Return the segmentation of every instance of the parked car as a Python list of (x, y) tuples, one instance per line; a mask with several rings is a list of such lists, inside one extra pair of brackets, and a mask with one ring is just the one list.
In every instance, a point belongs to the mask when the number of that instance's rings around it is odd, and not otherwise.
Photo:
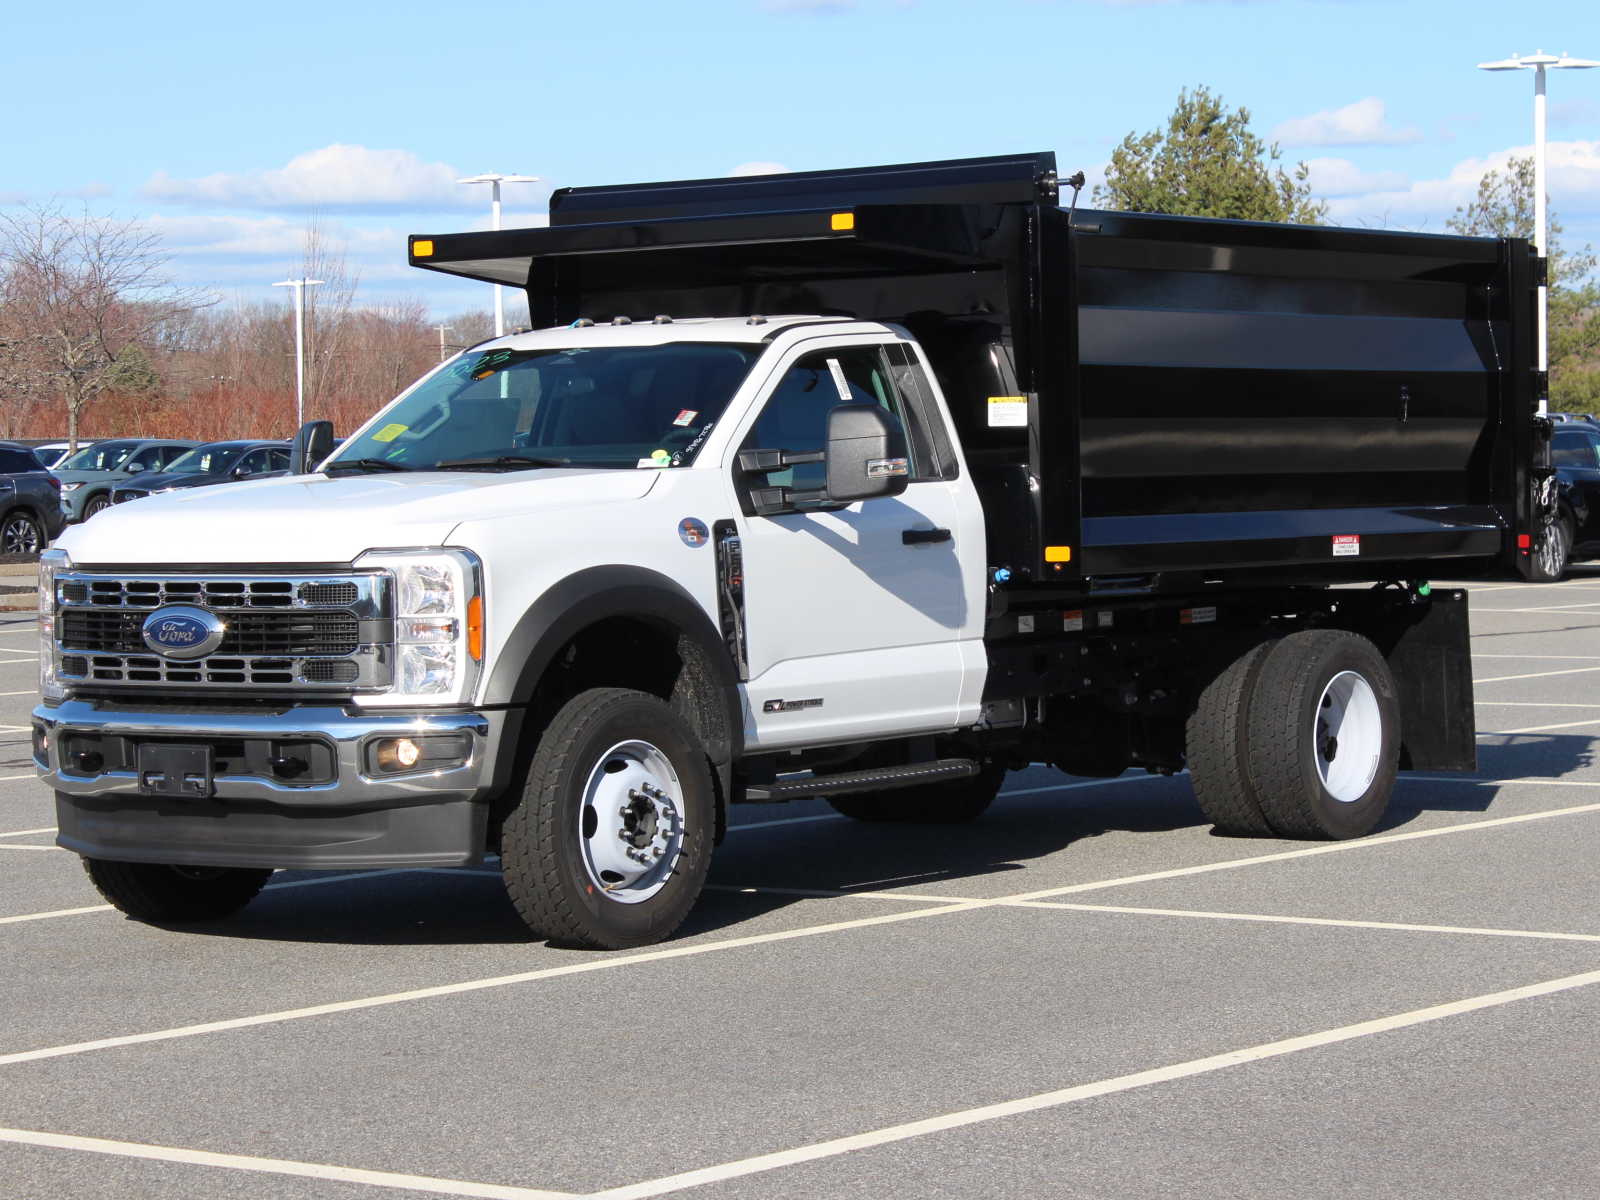
[(1600, 557), (1600, 426), (1582, 420), (1557, 423), (1552, 435), (1552, 459), (1557, 481), (1557, 517), (1538, 547), (1536, 565), (1539, 578), (1555, 580), (1563, 577), (1571, 560)]
[(147, 472), (113, 488), (112, 501), (117, 503), (176, 490), (250, 479), (268, 478), (289, 473), (290, 448), (288, 443), (279, 441), (223, 441), (198, 445), (168, 464), (164, 469)]
[[(27, 442), (36, 457), (47, 470), (52, 470), (64, 460), (70, 452), (75, 452), (71, 442), (63, 440), (37, 443)], [(96, 443), (99, 439), (77, 439), (77, 450), (81, 450)]]
[(8, 556), (36, 554), (60, 533), (65, 524), (60, 505), (60, 485), (29, 448), (10, 442), (0, 442), (0, 554)]
[(196, 445), (194, 441), (162, 439), (112, 439), (81, 449), (53, 470), (62, 485), (62, 510), (69, 522), (85, 520), (110, 505), (112, 489), (129, 477), (144, 471), (159, 470)]

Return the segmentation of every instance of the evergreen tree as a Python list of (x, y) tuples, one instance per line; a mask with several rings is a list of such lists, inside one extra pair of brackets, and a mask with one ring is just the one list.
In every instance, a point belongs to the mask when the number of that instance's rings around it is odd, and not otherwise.
[(1227, 110), (1222, 98), (1202, 86), (1182, 91), (1164, 130), (1127, 135), (1113, 153), (1105, 184), (1094, 189), (1093, 200), (1097, 206), (1126, 211), (1316, 224), (1326, 217), (1326, 205), (1311, 198), (1307, 163), (1299, 163), (1291, 173), (1276, 165), (1282, 154), (1277, 144), (1268, 145), (1250, 131), (1248, 109)]

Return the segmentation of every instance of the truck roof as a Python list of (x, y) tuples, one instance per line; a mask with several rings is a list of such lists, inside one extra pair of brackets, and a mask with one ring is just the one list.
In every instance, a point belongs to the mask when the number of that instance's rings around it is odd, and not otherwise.
[(518, 333), (480, 344), (473, 350), (495, 345), (522, 351), (549, 348), (656, 345), (678, 342), (718, 342), (759, 344), (770, 341), (777, 335), (799, 326), (850, 326), (850, 332), (860, 332), (860, 326), (881, 330), (887, 327), (875, 322), (864, 322), (845, 317), (809, 314), (759, 315), (725, 318), (671, 318), (668, 313), (652, 318), (627, 318), (598, 321), (589, 319), (564, 326)]

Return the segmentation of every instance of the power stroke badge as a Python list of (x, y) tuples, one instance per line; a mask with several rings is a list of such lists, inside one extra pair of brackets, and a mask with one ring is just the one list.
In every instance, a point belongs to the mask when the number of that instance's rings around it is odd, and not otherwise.
[(157, 609), (146, 617), (141, 628), (142, 641), (154, 652), (170, 659), (183, 660), (197, 659), (211, 653), (221, 645), (225, 632), (225, 625), (216, 615), (204, 609), (179, 605)]

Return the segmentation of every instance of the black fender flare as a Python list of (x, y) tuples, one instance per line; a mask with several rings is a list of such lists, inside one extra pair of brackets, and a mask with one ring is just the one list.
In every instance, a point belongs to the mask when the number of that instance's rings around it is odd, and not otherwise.
[(565, 578), (544, 592), (515, 623), (500, 651), (483, 695), (484, 705), (523, 708), (532, 701), (539, 683), (558, 651), (585, 628), (610, 617), (632, 617), (690, 640), (702, 653), (721, 700), (727, 738), (705, 749), (724, 772), (743, 754), (743, 721), (737, 672), (725, 643), (706, 613), (677, 581), (658, 572), (632, 565), (609, 565), (588, 568)]

